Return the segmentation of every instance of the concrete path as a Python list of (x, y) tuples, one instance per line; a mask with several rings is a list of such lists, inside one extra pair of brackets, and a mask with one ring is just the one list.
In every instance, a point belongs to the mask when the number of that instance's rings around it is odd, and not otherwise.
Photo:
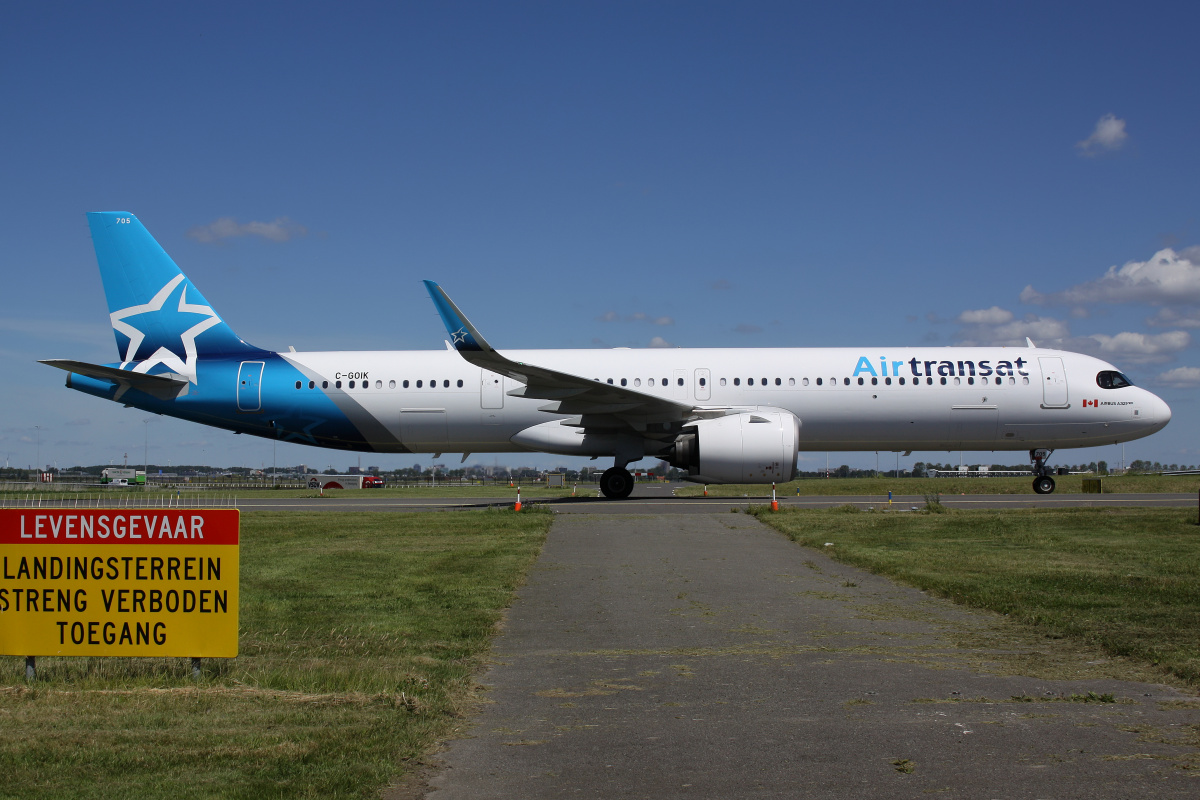
[(560, 517), (495, 646), (495, 665), (483, 678), (486, 702), (460, 740), (450, 742), (428, 784), (430, 800), (494, 798), (715, 798), (810, 797), (1117, 798), (1200, 797), (1200, 702), (1162, 686), (1113, 680), (1120, 667), (1060, 643), (1015, 633), (994, 615), (977, 614), (834, 562), (783, 538), (742, 513), (662, 516), (572, 515)]

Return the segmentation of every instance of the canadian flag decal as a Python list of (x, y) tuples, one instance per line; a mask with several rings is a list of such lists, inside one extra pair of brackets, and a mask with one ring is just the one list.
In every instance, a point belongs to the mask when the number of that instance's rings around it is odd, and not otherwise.
[(1093, 400), (1083, 399), (1083, 407), (1098, 407), (1098, 400), (1092, 399)]

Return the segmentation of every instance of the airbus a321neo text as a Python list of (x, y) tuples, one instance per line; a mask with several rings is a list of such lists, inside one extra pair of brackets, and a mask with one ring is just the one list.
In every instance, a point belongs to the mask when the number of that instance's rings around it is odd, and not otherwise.
[(1078, 353), (1029, 347), (514, 350), (496, 351), (436, 283), (424, 282), (451, 338), (445, 350), (272, 352), (241, 340), (136, 218), (126, 211), (87, 214), (120, 359), (104, 366), (64, 359), (42, 362), (68, 371), (67, 387), (134, 407), (244, 434), (341, 450), (389, 453), (487, 453), (530, 451), (615, 459), (600, 481), (607, 498), (627, 498), (634, 484), (626, 465), (653, 456), (687, 471), (689, 480), (708, 483), (770, 483), (791, 480), (799, 451), (1028, 450), (1033, 466), (1035, 492), (1052, 493), (1055, 483), (1046, 461), (1054, 449), (1105, 445), (1138, 439), (1162, 429), (1172, 417), (1168, 405), (1106, 362)]

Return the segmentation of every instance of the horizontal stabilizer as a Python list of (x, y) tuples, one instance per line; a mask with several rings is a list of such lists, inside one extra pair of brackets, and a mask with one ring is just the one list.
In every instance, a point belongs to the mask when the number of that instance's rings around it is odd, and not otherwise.
[(118, 395), (131, 387), (161, 399), (173, 399), (187, 392), (190, 382), (186, 377), (175, 375), (153, 375), (134, 372), (117, 368), (64, 359), (51, 359), (38, 362), (69, 372), (113, 383), (123, 388)]

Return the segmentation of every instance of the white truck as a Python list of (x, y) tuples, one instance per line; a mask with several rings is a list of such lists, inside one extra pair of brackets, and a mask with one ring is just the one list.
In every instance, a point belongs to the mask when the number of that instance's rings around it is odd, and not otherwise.
[(100, 479), (100, 484), (108, 484), (121, 486), (130, 485), (144, 485), (146, 482), (146, 476), (144, 471), (131, 468), (110, 468), (103, 469)]

